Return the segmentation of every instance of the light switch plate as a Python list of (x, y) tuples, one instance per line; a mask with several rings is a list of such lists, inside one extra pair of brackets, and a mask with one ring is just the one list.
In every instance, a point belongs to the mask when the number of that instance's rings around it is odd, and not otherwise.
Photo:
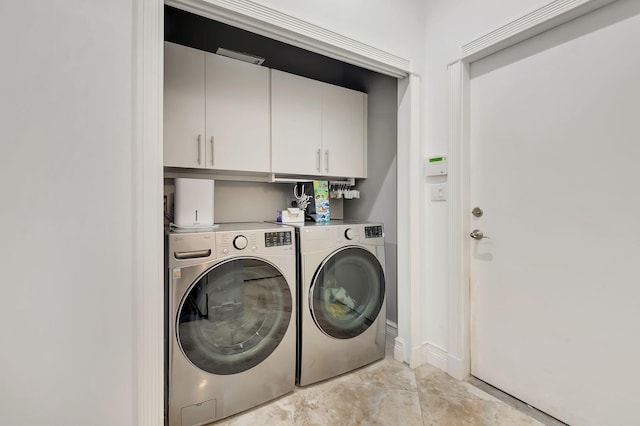
[(442, 183), (440, 184), (434, 184), (430, 185), (431, 191), (431, 201), (443, 201), (447, 200), (447, 187), (446, 183)]

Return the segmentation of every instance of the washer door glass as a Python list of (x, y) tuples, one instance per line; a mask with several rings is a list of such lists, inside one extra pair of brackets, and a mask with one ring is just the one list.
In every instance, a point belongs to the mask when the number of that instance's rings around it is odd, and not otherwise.
[(375, 256), (367, 250), (357, 247), (346, 247), (331, 254), (321, 265), (314, 276), (310, 290), (310, 305), (312, 315), (317, 325), (324, 333), (335, 338), (346, 339), (354, 337), (362, 333), (372, 325), (379, 313), (383, 303), (385, 292), (385, 281), (382, 266)]
[(177, 323), (177, 338), (184, 354), (194, 365), (207, 372), (219, 375), (235, 374), (252, 368), (267, 358), (276, 348), (283, 338), (291, 320), (292, 312), (292, 295), (286, 280), (277, 268), (262, 260), (251, 258), (239, 258), (216, 265), (206, 272), (188, 291), (179, 307)]

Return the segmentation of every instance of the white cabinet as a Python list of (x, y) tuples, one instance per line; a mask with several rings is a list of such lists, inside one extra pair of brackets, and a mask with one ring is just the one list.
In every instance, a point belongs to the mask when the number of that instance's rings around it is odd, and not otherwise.
[(272, 70), (271, 78), (272, 90), (271, 106), (272, 114), (272, 169), (274, 173), (320, 176), (359, 177), (366, 177), (366, 94), (359, 92), (278, 71)]
[(164, 126), (164, 165), (169, 167), (202, 168), (221, 170), (361, 178), (366, 177), (366, 94), (359, 92), (179, 45), (165, 42)]
[(203, 167), (205, 154), (204, 148), (205, 134), (205, 57), (204, 52), (171, 43), (165, 43), (164, 66), (164, 165), (176, 167)]
[(334, 176), (355, 177), (366, 178), (366, 94), (356, 91), (328, 84), (322, 84), (322, 110), (323, 174)]
[(207, 167), (229, 170), (265, 172), (270, 172), (270, 69), (214, 54), (206, 53), (206, 117), (207, 149), (211, 149), (207, 159)]
[(229, 58), (166, 42), (165, 49), (164, 142), (164, 165), (174, 167), (207, 168), (211, 169), (258, 172), (270, 172), (270, 87), (269, 69)]
[(272, 172), (277, 173), (302, 174), (321, 175), (322, 123), (322, 86), (319, 82), (272, 69), (272, 97), (271, 101), (272, 113)]

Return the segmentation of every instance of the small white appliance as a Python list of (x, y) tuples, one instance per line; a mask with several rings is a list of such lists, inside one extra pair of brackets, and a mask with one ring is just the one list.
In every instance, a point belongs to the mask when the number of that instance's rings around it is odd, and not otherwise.
[(180, 228), (210, 228), (214, 226), (214, 180), (208, 179), (176, 178), (175, 183), (174, 214), (174, 226)]

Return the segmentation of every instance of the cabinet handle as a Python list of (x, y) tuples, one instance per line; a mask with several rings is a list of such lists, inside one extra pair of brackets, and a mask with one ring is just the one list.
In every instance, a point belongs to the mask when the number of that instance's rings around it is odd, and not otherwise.
[(318, 149), (316, 155), (316, 168), (319, 173), (321, 170), (321, 163), (320, 165), (321, 157), (321, 151), (322, 150)]
[(200, 164), (201, 162), (201, 135), (199, 134), (197, 139), (198, 145), (198, 150), (197, 163)]
[(325, 152), (325, 171), (328, 172), (329, 170), (329, 152), (328, 148)]
[(214, 163), (214, 136), (211, 136), (210, 140), (211, 148), (211, 164), (213, 167)]

